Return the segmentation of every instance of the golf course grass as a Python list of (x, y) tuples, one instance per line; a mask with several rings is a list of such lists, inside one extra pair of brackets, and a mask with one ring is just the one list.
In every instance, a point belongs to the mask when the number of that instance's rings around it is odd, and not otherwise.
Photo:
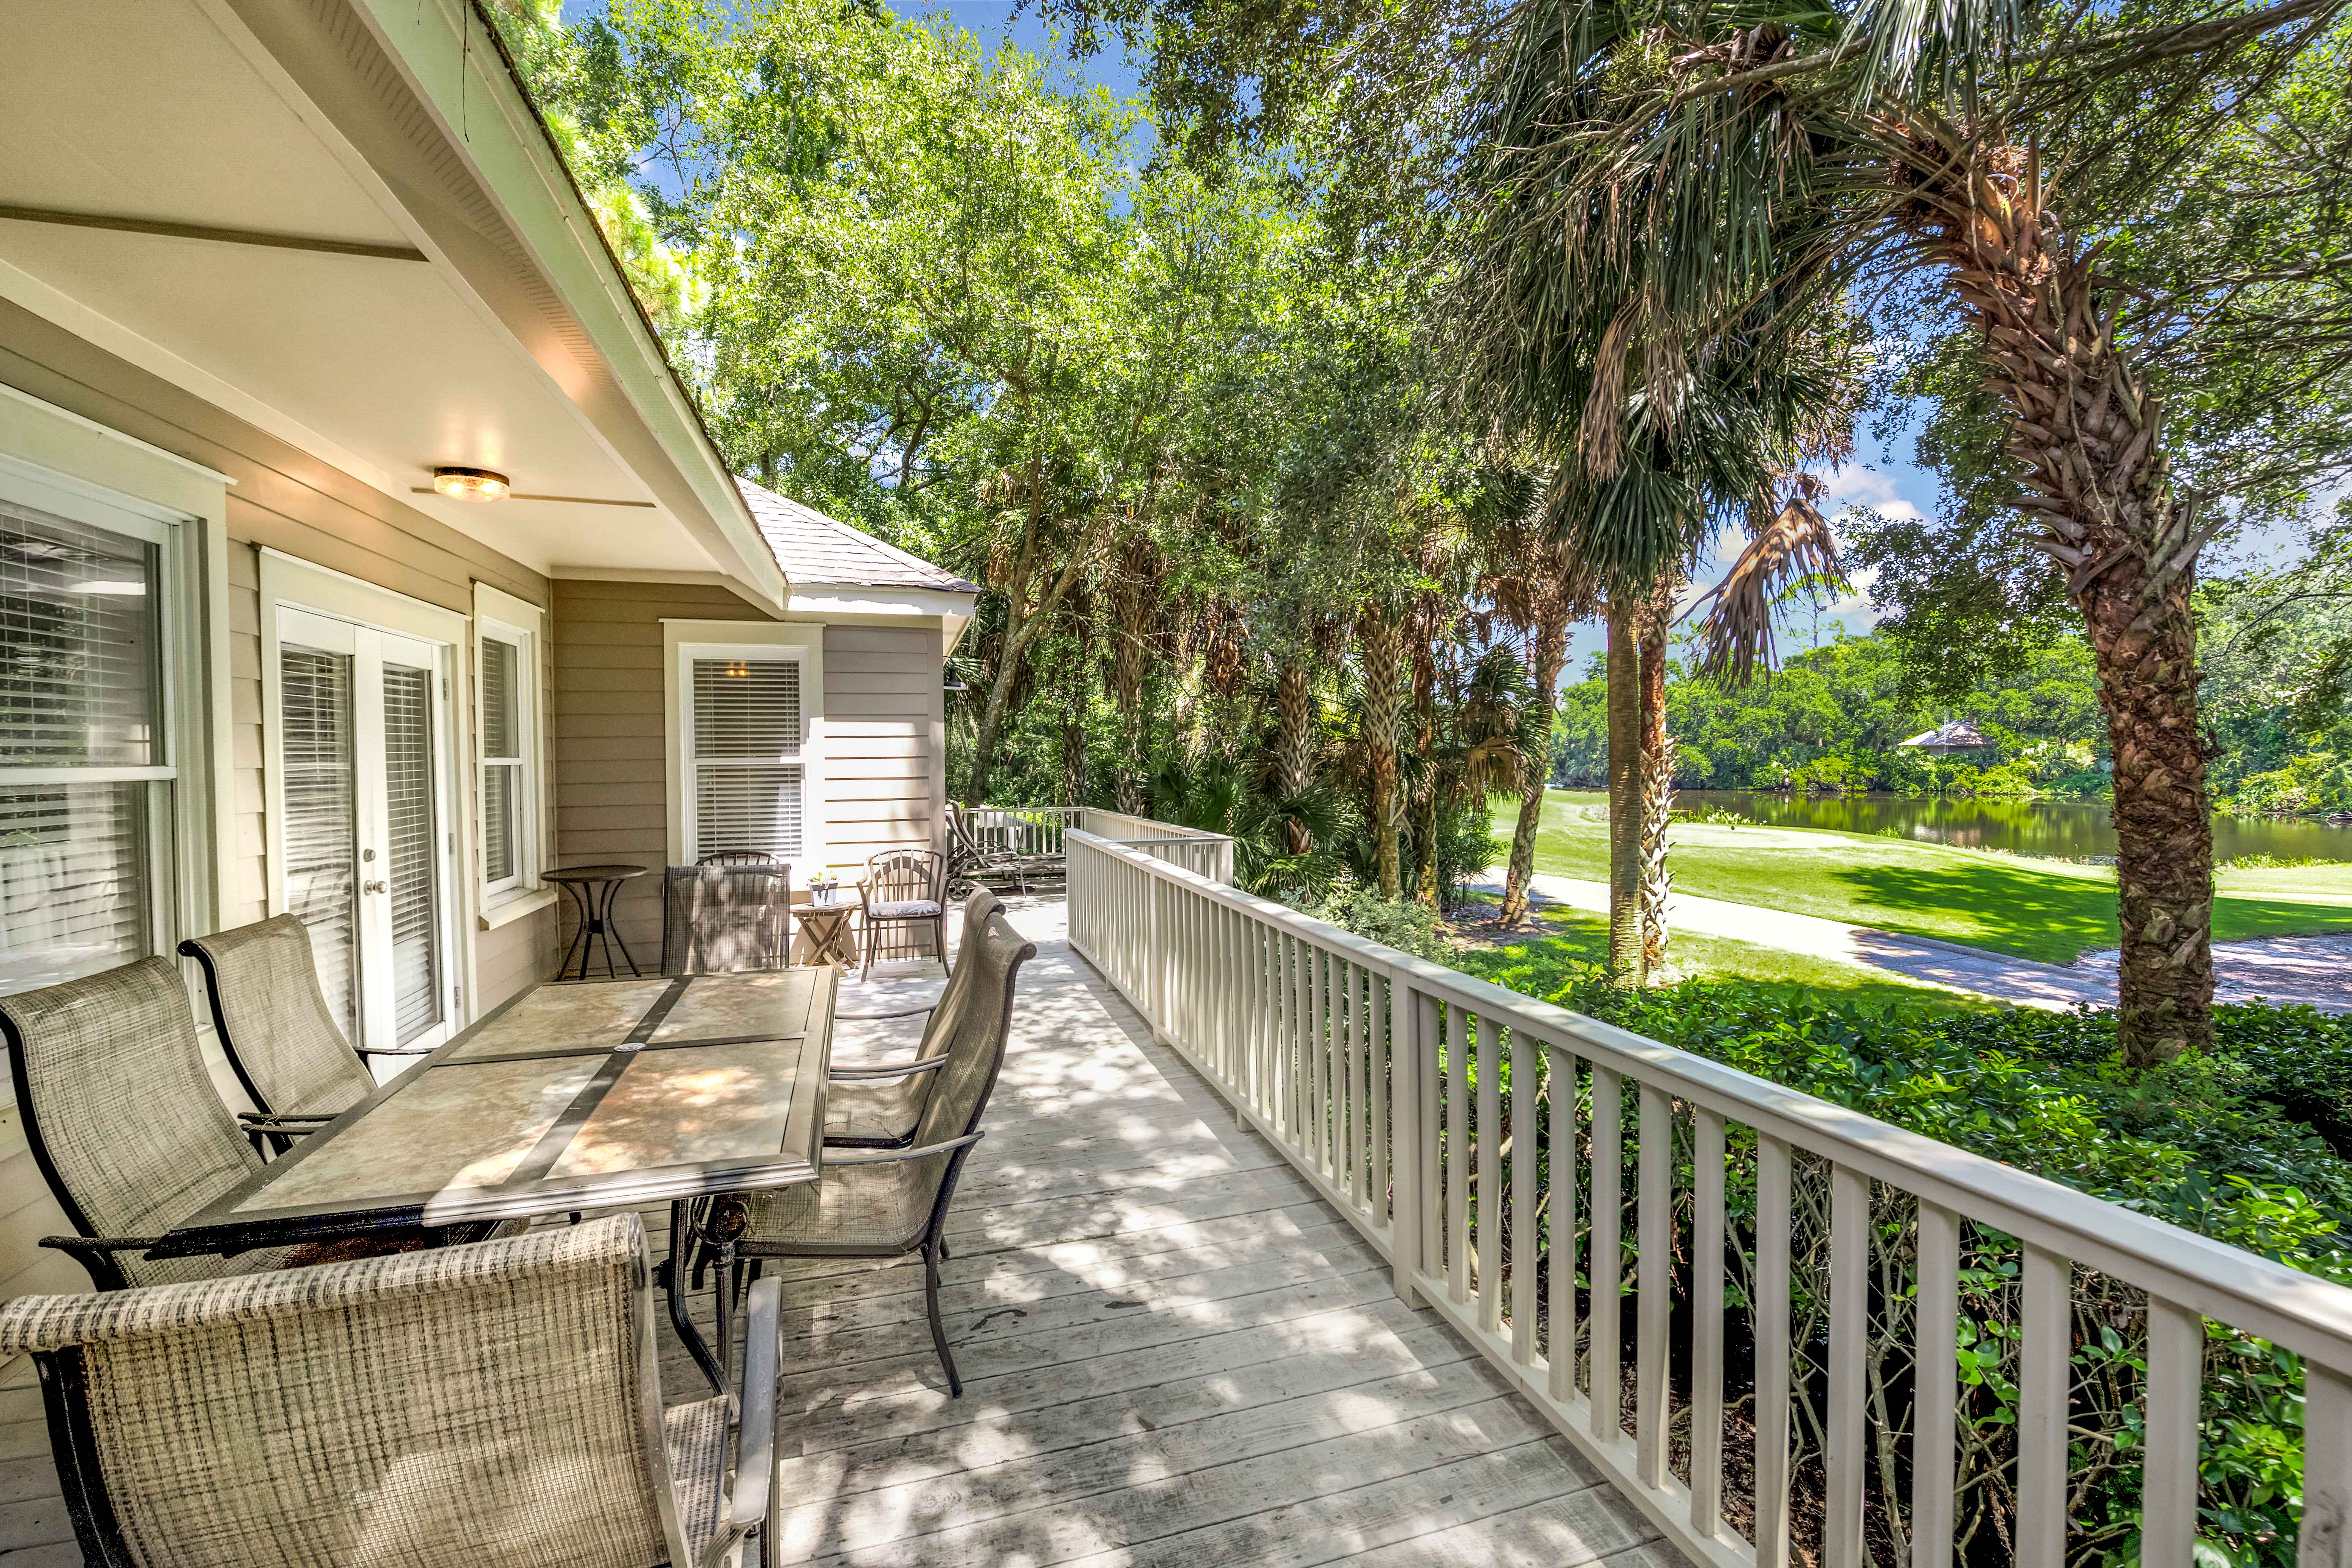
[[(2084, 952), (2118, 944), (2114, 870), (1871, 836), (1775, 827), (1678, 824), (1670, 832), (1673, 885), (1680, 891), (1908, 934), (1931, 937), (2054, 963), (2069, 963)], [(2213, 933), (2218, 941), (2352, 930), (2352, 865), (2222, 873), (2219, 876)], [(1606, 809), (1555, 792), (1548, 797), (1535, 850), (1538, 871), (1605, 881), (1608, 863)], [(1517, 812), (1509, 808), (1496, 813), (1494, 832), (1507, 846)]]
[[(1910, 981), (1882, 971), (1727, 938), (1682, 931), (1673, 938), (1671, 959), (1675, 976), (1697, 981), (1741, 980), (1875, 1007), (1897, 1004), (1979, 1008), (1998, 1005), (1976, 994)], [(1537, 911), (1538, 931), (1508, 945), (1468, 950), (1454, 961), (1467, 973), (1544, 998), (1564, 981), (1563, 964), (1604, 965), (1607, 955), (1607, 921), (1601, 914), (1554, 907)]]

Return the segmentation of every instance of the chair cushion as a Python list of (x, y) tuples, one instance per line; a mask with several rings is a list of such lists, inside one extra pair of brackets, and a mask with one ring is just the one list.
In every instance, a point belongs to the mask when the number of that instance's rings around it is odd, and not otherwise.
[(916, 1120), (923, 1114), (923, 1097), (930, 1092), (931, 1075), (920, 1072), (909, 1078), (889, 1078), (826, 1085), (824, 1094), (824, 1135), (828, 1138), (863, 1138), (895, 1143), (914, 1131)]
[(664, 1415), (664, 1439), (681, 1527), (694, 1563), (698, 1563), (718, 1531), (719, 1502), (729, 1421), (728, 1399), (723, 1396), (669, 1408)]
[(942, 912), (942, 907), (937, 900), (907, 900), (875, 904), (868, 909), (869, 918), (887, 920), (938, 918)]

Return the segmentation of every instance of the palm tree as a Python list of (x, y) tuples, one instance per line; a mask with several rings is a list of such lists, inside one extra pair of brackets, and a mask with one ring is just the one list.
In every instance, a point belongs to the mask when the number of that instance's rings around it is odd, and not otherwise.
[(1712, 0), (1538, 0), (1524, 12), (1495, 116), (1497, 227), (1541, 242), (1559, 261), (1545, 299), (1607, 300), (1614, 314), (1577, 341), (1597, 346), (1596, 383), (1658, 394), (1727, 328), (1786, 341), (1859, 286), (1906, 283), (1936, 290), (1976, 330), (1985, 388), (2000, 410), (2021, 509), (2084, 618), (2098, 664), (2112, 745), (2123, 952), (2118, 1033), (2126, 1063), (2145, 1066), (2210, 1039), (2210, 839), (2189, 600), (2198, 552), (2223, 520), (2174, 486), (2162, 406), (2134, 352), (2124, 295), (2098, 269), (2100, 216), (2135, 199), (2326, 30), (2343, 0), (2305, 0), (2190, 17), (2120, 20), (2113, 7), (2028, 8), (2008, 0), (1861, 0), (1809, 13)]

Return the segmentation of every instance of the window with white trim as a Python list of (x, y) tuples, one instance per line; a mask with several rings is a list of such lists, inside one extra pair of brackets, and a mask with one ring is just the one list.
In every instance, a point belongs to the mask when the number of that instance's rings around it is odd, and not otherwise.
[(0, 992), (18, 992), (93, 973), (159, 952), (167, 941), (175, 896), (169, 868), (176, 763), (169, 743), (164, 622), (164, 526), (125, 514), (116, 529), (0, 500)]
[(540, 786), (537, 761), (537, 668), (532, 633), (526, 628), (478, 615), (478, 739), (481, 813), (480, 850), (486, 905), (537, 885)]
[(729, 851), (754, 850), (795, 861), (804, 855), (808, 811), (804, 759), (803, 663), (793, 649), (704, 648), (680, 647), (686, 782), (687, 847), (693, 860)]

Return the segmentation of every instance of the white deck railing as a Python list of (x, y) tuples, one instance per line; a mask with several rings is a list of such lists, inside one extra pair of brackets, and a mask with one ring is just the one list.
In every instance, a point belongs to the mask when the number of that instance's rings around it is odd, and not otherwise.
[[(1876, 1510), (1901, 1469), (1912, 1564), (1941, 1568), (1952, 1563), (1963, 1438), (1956, 1347), (1964, 1226), (1972, 1259), (2008, 1247), (2016, 1277), (1969, 1289), (2007, 1291), (2015, 1437), (2002, 1436), (2011, 1561), (2044, 1568), (2065, 1563), (2070, 1507), (2070, 1404), (2078, 1337), (2118, 1321), (2146, 1436), (2142, 1562), (2153, 1568), (2189, 1568), (2198, 1521), (2200, 1388), (2209, 1319), (2299, 1353), (2305, 1373), (2302, 1566), (2352, 1563), (2352, 1291), (2043, 1179), (1385, 947), (1083, 830), (1066, 835), (1070, 942), (1386, 1257), (1403, 1299), (1434, 1307), (1698, 1563), (1786, 1568), (1793, 1455), (1819, 1456), (1823, 1568), (1863, 1568), (1866, 1485)], [(1727, 1286), (1743, 1300), (1793, 1303), (1794, 1311), (1749, 1314), (1754, 1401), (1727, 1423), (1748, 1385), (1726, 1369)], [(1752, 1481), (1738, 1488), (1745, 1535), (1726, 1517), (1726, 1433), (1753, 1435)], [(1900, 1345), (1917, 1369), (1907, 1391), (1885, 1387), (1875, 1359), (1908, 1320)], [(1553, 1237), (1544, 1268), (1510, 1268), (1507, 1236)]]
[(964, 815), (965, 830), (978, 850), (1022, 855), (1064, 856), (1066, 834), (1077, 830), (1134, 847), (1218, 882), (1230, 884), (1234, 878), (1234, 847), (1230, 837), (1095, 807), (981, 805), (969, 808)]

